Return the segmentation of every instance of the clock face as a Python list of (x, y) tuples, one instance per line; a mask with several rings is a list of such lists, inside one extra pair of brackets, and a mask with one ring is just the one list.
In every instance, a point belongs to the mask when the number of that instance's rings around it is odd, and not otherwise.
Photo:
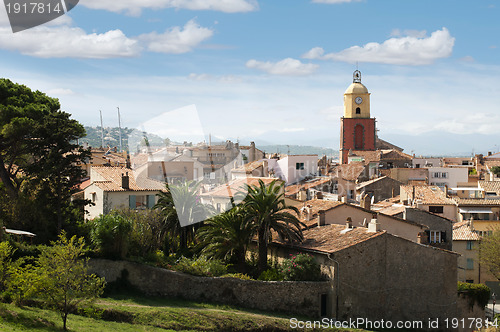
[(363, 99), (360, 97), (356, 97), (355, 99), (355, 103), (359, 105), (360, 104), (362, 103)]

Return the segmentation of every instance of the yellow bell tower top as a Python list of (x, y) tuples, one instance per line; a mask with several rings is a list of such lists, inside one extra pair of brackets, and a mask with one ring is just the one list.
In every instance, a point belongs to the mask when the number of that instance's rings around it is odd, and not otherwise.
[(370, 94), (365, 86), (361, 82), (361, 72), (358, 70), (356, 70), (353, 75), (353, 82), (347, 89), (344, 94), (344, 118), (370, 118)]

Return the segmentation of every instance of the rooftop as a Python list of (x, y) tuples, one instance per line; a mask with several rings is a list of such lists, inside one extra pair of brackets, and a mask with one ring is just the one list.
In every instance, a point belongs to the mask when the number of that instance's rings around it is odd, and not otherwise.
[(277, 181), (278, 184), (284, 181), (275, 178), (263, 177), (246, 177), (242, 178), (235, 179), (227, 183), (217, 187), (210, 191), (204, 193), (200, 195), (203, 197), (219, 197), (226, 198), (233, 197), (237, 194), (242, 192), (246, 192), (246, 186), (259, 186), (259, 180), (262, 180), (265, 185), (269, 185), (272, 181)]
[(475, 232), (473, 227), (470, 223), (470, 221), (463, 221), (461, 222), (455, 223), (453, 226), (453, 233), (452, 237), (453, 241), (458, 240), (456, 241), (461, 241), (461, 240), (465, 241), (467, 240), (476, 241), (480, 240), (480, 236)]
[(456, 205), (455, 201), (447, 197), (443, 191), (439, 187), (435, 186), (427, 185), (402, 185), (401, 190), (405, 191), (408, 197), (412, 198), (413, 194), (413, 189), (415, 189), (415, 200), (420, 200), (423, 204), (427, 205), (431, 204), (442, 205)]
[[(91, 179), (93, 184), (95, 184), (104, 191), (154, 191), (165, 190), (165, 183), (151, 179), (144, 176), (140, 176), (135, 172), (130, 169), (124, 167), (102, 166), (93, 166), (92, 169), (100, 174), (105, 179), (96, 181)], [(129, 189), (122, 188), (122, 176), (128, 173), (129, 177)]]

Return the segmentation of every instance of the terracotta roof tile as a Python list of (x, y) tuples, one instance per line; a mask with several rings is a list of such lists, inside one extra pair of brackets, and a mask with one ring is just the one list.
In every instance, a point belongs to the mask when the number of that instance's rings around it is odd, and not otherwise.
[(244, 192), (246, 188), (246, 185), (253, 186), (259, 186), (259, 180), (263, 181), (265, 185), (269, 185), (272, 181), (277, 181), (277, 185), (278, 184), (284, 181), (275, 178), (261, 177), (244, 177), (246, 178), (241, 178), (230, 181), (230, 182), (215, 188), (208, 192), (201, 194), (202, 197), (233, 197), (240, 192)]
[(469, 221), (462, 221), (464, 222), (459, 222), (454, 224), (453, 227), (453, 233), (452, 237), (453, 241), (458, 240), (467, 240), (476, 241), (480, 240), (481, 237), (475, 232), (474, 227), (470, 225)]
[(266, 163), (263, 161), (254, 161), (247, 164), (245, 164), (233, 170), (234, 171), (242, 172), (245, 171), (246, 173), (250, 173), (261, 166), (264, 167)]
[(358, 179), (360, 175), (364, 172), (365, 168), (364, 164), (360, 162), (350, 162), (352, 163), (338, 165), (333, 171), (333, 173), (337, 175), (336, 176), (349, 181), (354, 181)]
[(413, 188), (415, 188), (415, 200), (421, 200), (423, 204), (430, 205), (428, 204), (451, 205), (456, 205), (455, 201), (449, 198), (447, 198), (443, 191), (439, 187), (435, 186), (427, 185), (402, 185), (401, 189), (405, 191), (410, 198), (413, 194)]
[[(131, 170), (124, 167), (102, 166), (93, 166), (92, 169), (100, 174), (105, 180), (91, 182), (94, 183), (100, 188), (106, 191), (152, 191), (165, 190), (165, 183), (151, 179), (144, 176), (140, 176)], [(129, 176), (129, 189), (125, 189), (121, 187), (122, 183), (122, 175), (125, 175), (127, 172)]]
[(379, 210), (376, 212), (379, 212), (383, 214), (393, 216), (397, 214), (401, 213), (405, 211), (405, 206), (401, 204), (394, 204), (391, 206), (389, 206)]
[(300, 189), (308, 189), (330, 182), (332, 179), (328, 177), (326, 178), (315, 179), (314, 181), (306, 182), (302, 182), (298, 184), (287, 186), (285, 189), (285, 194), (288, 196), (294, 195), (298, 193)]
[(475, 198), (465, 198), (453, 197), (453, 199), (457, 202), (458, 206), (474, 206), (478, 205), (483, 206), (495, 206), (500, 205), (500, 199), (495, 199)]
[(496, 192), (498, 196), (499, 194), (500, 196), (500, 181), (478, 181), (478, 183), (479, 187), (483, 188), (486, 192)]
[(368, 229), (363, 227), (355, 227), (346, 232), (346, 226), (333, 224), (319, 227), (316, 227), (303, 231), (304, 241), (300, 243), (295, 243), (291, 244), (278, 241), (274, 241), (274, 242), (293, 247), (332, 253), (355, 245), (369, 240), (387, 233), (385, 231), (373, 232), (368, 232)]

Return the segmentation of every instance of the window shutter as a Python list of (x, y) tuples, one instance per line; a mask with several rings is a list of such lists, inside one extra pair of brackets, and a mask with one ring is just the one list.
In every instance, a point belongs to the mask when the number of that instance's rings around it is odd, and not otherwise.
[(136, 196), (134, 195), (130, 195), (129, 198), (129, 208), (132, 209), (136, 209)]
[(447, 232), (443, 231), (441, 233), (441, 242), (446, 242), (446, 233)]
[(425, 232), (427, 236), (428, 242), (426, 243), (431, 243), (431, 239), (430, 235), (431, 237), (430, 230), (426, 230)]
[(155, 204), (155, 195), (148, 195), (147, 198), (147, 207), (152, 209)]

